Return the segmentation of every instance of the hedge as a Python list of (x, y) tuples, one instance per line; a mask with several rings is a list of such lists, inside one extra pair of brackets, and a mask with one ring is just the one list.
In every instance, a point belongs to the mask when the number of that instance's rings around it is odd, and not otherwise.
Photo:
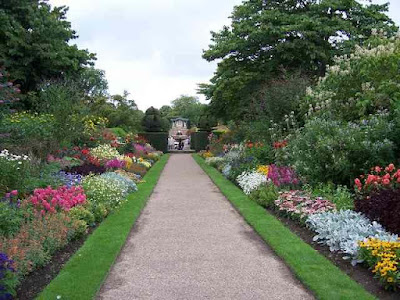
[(168, 133), (166, 132), (147, 132), (143, 133), (139, 133), (139, 136), (141, 136), (148, 140), (149, 142), (156, 150), (161, 151), (165, 153), (168, 152)]
[(195, 132), (191, 134), (191, 149), (193, 149), (197, 152), (203, 150), (205, 150), (208, 144), (209, 144), (208, 135), (209, 137), (209, 132), (207, 131), (198, 131), (200, 132)]

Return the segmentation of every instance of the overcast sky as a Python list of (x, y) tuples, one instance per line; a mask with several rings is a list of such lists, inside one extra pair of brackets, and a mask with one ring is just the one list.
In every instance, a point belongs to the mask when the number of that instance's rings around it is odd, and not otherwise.
[[(74, 41), (79, 47), (97, 54), (96, 67), (105, 70), (111, 94), (121, 93), (125, 90), (131, 93), (131, 98), (135, 100), (140, 109), (144, 110), (151, 106), (160, 107), (166, 104), (183, 94), (196, 95), (197, 83), (208, 82), (216, 68), (216, 63), (209, 63), (201, 58), (203, 48), (207, 50), (210, 40), (210, 30), (217, 31), (224, 25), (230, 25), (229, 17), (235, 5), (240, 4), (243, 0), (85, 0), (49, 0), (51, 4), (58, 6), (65, 5), (70, 8), (67, 17), (80, 37)], [(390, 16), (400, 25), (400, 0), (391, 0)], [(375, 0), (374, 3), (383, 3), (388, 2), (383, 0)]]

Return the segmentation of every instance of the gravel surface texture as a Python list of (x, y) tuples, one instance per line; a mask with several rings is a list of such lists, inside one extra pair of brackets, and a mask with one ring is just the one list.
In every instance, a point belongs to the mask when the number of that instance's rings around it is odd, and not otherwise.
[(312, 295), (304, 288), (285, 265), (245, 222), (196, 163), (190, 154), (172, 154), (146, 207), (134, 227), (115, 264), (112, 268), (97, 298), (102, 300), (111, 299), (284, 299), (314, 299)]

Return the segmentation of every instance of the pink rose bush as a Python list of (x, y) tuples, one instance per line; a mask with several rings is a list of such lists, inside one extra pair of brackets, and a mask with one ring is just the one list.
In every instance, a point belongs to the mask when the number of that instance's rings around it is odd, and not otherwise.
[(35, 189), (33, 195), (27, 200), (43, 215), (47, 213), (55, 213), (62, 210), (65, 211), (69, 211), (73, 206), (81, 205), (86, 203), (86, 196), (82, 187), (80, 186), (73, 186), (71, 187), (63, 186), (53, 190), (50, 186), (44, 189)]

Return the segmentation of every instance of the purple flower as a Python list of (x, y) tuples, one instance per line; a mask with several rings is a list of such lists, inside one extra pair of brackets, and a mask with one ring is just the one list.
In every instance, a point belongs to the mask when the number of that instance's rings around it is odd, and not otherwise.
[(11, 300), (13, 298), (11, 294), (12, 291), (13, 293), (13, 290), (10, 291), (10, 287), (2, 283), (2, 282), (5, 277), (7, 281), (6, 276), (10, 273), (15, 273), (15, 269), (13, 267), (13, 261), (10, 259), (8, 257), (5, 253), (0, 253), (0, 299), (3, 300), (9, 299)]
[(122, 160), (114, 159), (113, 159), (109, 161), (104, 166), (108, 169), (115, 169), (124, 168), (126, 164), (126, 162)]
[(287, 185), (298, 185), (300, 182), (295, 172), (292, 168), (285, 166), (281, 167), (274, 165), (270, 165), (269, 171), (268, 173), (268, 177), (276, 186)]

